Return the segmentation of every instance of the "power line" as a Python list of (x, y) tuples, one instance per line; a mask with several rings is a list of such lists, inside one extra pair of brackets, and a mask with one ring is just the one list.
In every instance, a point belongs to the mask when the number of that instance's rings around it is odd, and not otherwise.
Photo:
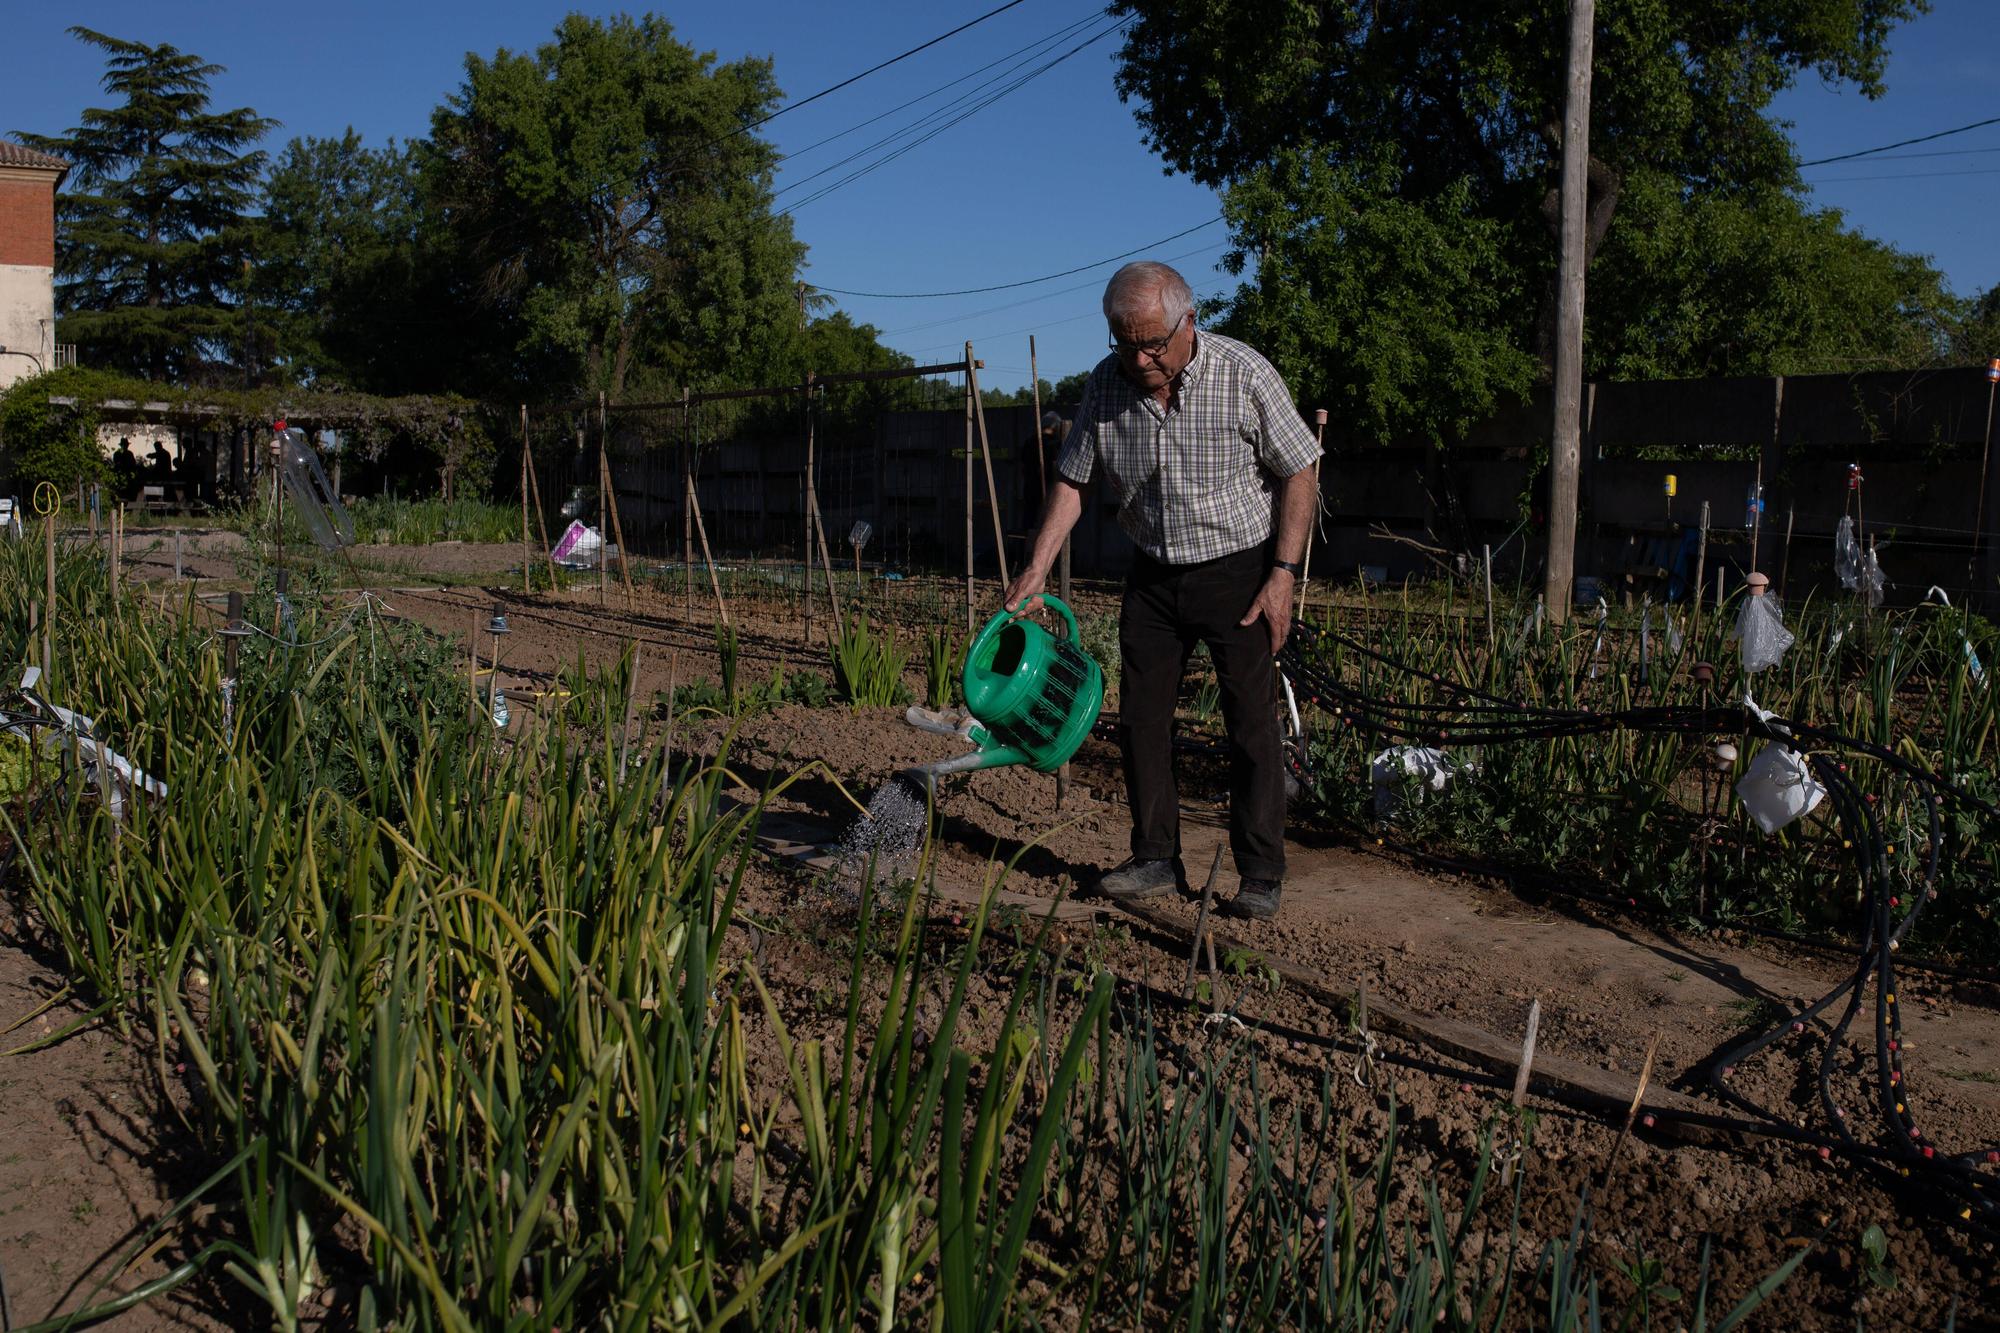
[[(1086, 290), (1096, 285), (1096, 279), (1002, 304), (884, 332), (881, 337), (895, 337), (953, 324), (957, 324)], [(1209, 253), (1229, 246), (1233, 242), (1227, 240), (1168, 256), (1159, 261), (1170, 264), (1182, 259)]]
[(954, 291), (889, 293), (856, 291), (815, 286), (813, 290), (829, 294), (878, 299), (921, 299), (962, 296), (1008, 290), (1066, 277), (1124, 259), (1192, 234), (1223, 220), (1219, 215), (1171, 235), (1105, 259), (1038, 277), (1002, 284)]
[(1991, 125), (2000, 124), (2000, 115), (1961, 126), (1876, 147), (1799, 163), (1801, 167), (1808, 167), (1865, 157), (1899, 148), (1927, 142)]
[[(778, 211), (782, 216), (817, 201), (889, 163), (1019, 89), (1105, 37), (1121, 31), (1131, 19), (1111, 25), (954, 116), (924, 133), (910, 142)], [(920, 127), (973, 94), (966, 95), (843, 160), (851, 161)], [(834, 168), (826, 168), (812, 174), (817, 177)]]
[(734, 133), (744, 133), (757, 128), (782, 115), (816, 101), (942, 42), (1025, 2), (1025, 0), (1006, 0), (1008, 1), (974, 19), (818, 92), (794, 102), (742, 127)]
[(2000, 174), (2000, 168), (1971, 169), (1825, 178), (1807, 183), (1813, 188), (1845, 182), (1886, 181)]
[(1985, 147), (1981, 148), (1954, 150), (1934, 150), (1925, 152), (1911, 153), (1884, 154), (1871, 159), (1875, 161), (1893, 161), (1958, 156), (1980, 155), (2000, 153), (2000, 147)]
[(1051, 33), (971, 71), (867, 119), (784, 155), (780, 161), (796, 158), (926, 100), (1024, 54), (1037, 51), (1063, 39), (1096, 21), (1104, 12), (1101, 8)]
[[(1101, 15), (1094, 14), (1081, 25), (1074, 25), (1054, 35), (1041, 39), (1022, 50), (1032, 52), (1007, 69), (977, 85), (940, 106), (924, 113), (912, 121), (886, 134), (826, 166), (787, 183), (774, 192), (774, 198), (801, 187), (809, 182), (839, 169), (865, 157), (876, 150), (891, 144), (913, 133), (933, 127), (932, 134), (955, 123), (964, 116), (947, 121), (946, 118), (973, 102), (988, 90), (1004, 83), (1036, 60), (1047, 54), (1050, 49), (1066, 36), (1073, 35), (1077, 27), (1085, 26), (1096, 21)], [(1035, 77), (1060, 61), (1054, 61), (1003, 89), (1003, 93), (1019, 87), (1030, 78)], [(1015, 57), (1010, 56), (991, 63), (998, 64)], [(985, 71), (990, 65), (972, 72), (976, 75)], [(832, 140), (828, 139), (811, 146), (815, 148)], [(919, 139), (905, 147), (912, 147), (925, 140)], [(915, 101), (925, 101), (931, 94), (927, 94)], [(973, 111), (981, 108), (985, 103), (972, 107)], [(881, 161), (885, 162), (890, 159), (885, 156)], [(963, 78), (954, 82), (964, 82)], [(1014, 54), (1021, 55), (1022, 51)]]

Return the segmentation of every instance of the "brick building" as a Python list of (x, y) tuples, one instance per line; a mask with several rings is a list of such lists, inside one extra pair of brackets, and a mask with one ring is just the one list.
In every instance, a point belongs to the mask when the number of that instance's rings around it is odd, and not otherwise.
[(0, 140), (0, 349), (0, 390), (39, 370), (56, 368), (54, 289), (55, 239), (54, 197), (70, 165), (59, 158)]

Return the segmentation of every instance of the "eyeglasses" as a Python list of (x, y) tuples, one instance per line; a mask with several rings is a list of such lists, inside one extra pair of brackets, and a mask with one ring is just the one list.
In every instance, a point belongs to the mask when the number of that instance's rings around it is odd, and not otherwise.
[[(1173, 331), (1159, 338), (1143, 342), (1135, 343), (1113, 340), (1108, 345), (1113, 352), (1121, 356), (1144, 357), (1157, 360), (1164, 352), (1178, 332), (1180, 326), (1178, 322)], [(1183, 318), (1191, 318), (1191, 314)]]

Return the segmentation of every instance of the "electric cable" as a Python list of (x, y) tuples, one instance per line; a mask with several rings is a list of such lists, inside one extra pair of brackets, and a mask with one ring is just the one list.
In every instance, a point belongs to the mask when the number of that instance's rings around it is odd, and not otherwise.
[(1896, 149), (1947, 137), (1991, 125), (2000, 124), (2000, 116), (1994, 116), (1964, 125), (1871, 148), (1805, 161), (1799, 164), (1802, 168), (1868, 157)]
[(829, 294), (882, 299), (924, 299), (981, 294), (1019, 288), (1074, 275), (1118, 261), (1192, 234), (1223, 220), (1223, 216), (1219, 214), (1202, 222), (1167, 236), (1113, 256), (1086, 264), (1033, 278), (977, 288), (927, 292), (873, 292), (817, 287), (813, 290)]

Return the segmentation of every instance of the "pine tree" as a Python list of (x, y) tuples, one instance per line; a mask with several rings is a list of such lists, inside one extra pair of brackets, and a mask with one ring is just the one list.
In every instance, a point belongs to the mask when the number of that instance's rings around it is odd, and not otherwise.
[[(75, 26), (70, 34), (108, 54), (103, 87), (119, 104), (83, 110), (80, 125), (65, 136), (17, 135), (22, 142), (71, 161), (70, 189), (58, 197), (57, 308), (60, 340), (77, 344), (86, 363), (158, 379), (190, 383), (225, 378), (231, 356), (251, 360), (245, 313), (232, 305), (231, 292), (245, 264), (251, 230), (245, 215), (256, 189), (266, 156), (249, 148), (277, 123), (247, 108), (209, 112), (209, 83), (223, 68), (167, 45), (147, 45)], [(254, 366), (239, 364), (238, 373), (254, 373)]]

